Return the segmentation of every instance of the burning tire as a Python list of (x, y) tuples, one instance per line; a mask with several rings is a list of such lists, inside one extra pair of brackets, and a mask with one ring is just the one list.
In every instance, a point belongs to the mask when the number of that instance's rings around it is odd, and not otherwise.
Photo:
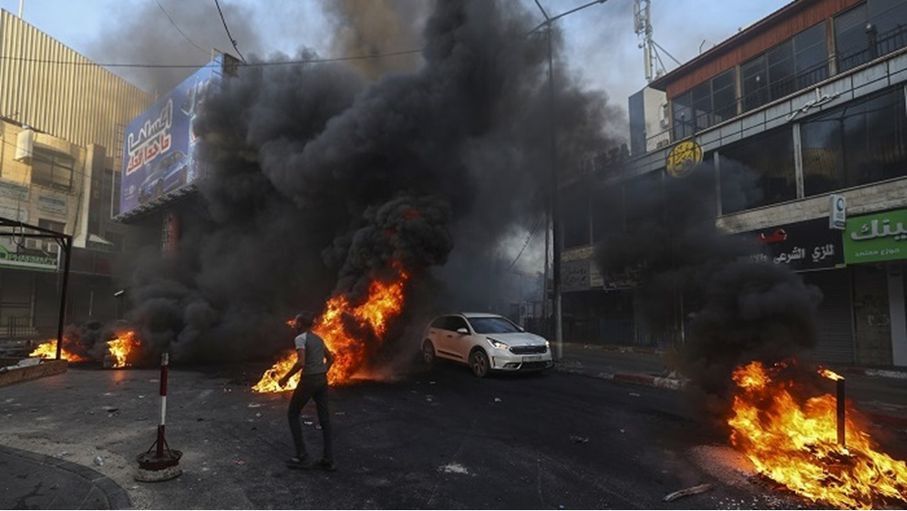
[(425, 365), (430, 367), (434, 364), (435, 360), (435, 351), (431, 341), (427, 340), (423, 342), (422, 353), (422, 360)]
[(489, 368), (489, 360), (487, 355), (482, 349), (476, 349), (469, 355), (469, 366), (475, 376), (481, 378), (487, 375)]

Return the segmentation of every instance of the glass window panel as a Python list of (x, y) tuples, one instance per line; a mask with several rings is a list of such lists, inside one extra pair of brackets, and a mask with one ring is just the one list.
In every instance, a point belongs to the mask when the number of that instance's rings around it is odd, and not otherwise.
[(672, 112), (675, 141), (684, 138), (693, 134), (693, 120), (691, 95), (689, 92), (677, 97), (672, 100)]
[(860, 185), (907, 175), (907, 127), (905, 121), (905, 107), (902, 89), (897, 87), (872, 97), (837, 108), (802, 122), (801, 133), (804, 155), (804, 190), (807, 195), (814, 195), (837, 189)]
[(710, 126), (711, 98), (710, 82), (706, 81), (692, 89), (691, 93), (692, 97), (692, 104), (695, 123), (694, 124), (696, 129), (703, 129)]
[(745, 63), (741, 66), (742, 82), (743, 107), (745, 111), (755, 108), (764, 104), (767, 100), (767, 76), (766, 71), (765, 56), (763, 55)]
[(836, 48), (839, 72), (852, 68), (867, 61), (869, 53), (868, 48), (868, 40), (865, 25), (867, 19), (865, 3), (836, 17), (834, 21), (835, 28)]
[(727, 213), (753, 208), (796, 198), (796, 187), (793, 156), (793, 140), (791, 127), (785, 126), (745, 140), (727, 147), (719, 151), (719, 159), (722, 212)]

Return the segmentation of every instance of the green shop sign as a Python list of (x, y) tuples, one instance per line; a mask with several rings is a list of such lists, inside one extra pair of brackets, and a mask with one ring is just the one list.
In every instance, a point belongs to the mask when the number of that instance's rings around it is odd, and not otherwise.
[(907, 259), (907, 208), (875, 214), (860, 216), (847, 219), (844, 234), (844, 245), (845, 263), (852, 264)]

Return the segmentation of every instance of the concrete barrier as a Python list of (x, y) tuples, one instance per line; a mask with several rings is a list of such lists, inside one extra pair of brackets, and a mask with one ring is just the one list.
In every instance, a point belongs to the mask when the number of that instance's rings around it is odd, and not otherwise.
[(68, 367), (68, 362), (65, 360), (43, 360), (39, 364), (25, 367), (14, 367), (6, 366), (0, 367), (0, 387), (26, 381), (66, 372)]

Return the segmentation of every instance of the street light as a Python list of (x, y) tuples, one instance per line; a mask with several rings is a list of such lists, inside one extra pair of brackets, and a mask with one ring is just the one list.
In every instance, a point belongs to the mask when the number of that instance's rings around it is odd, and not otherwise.
[[(563, 338), (562, 317), (560, 252), (558, 202), (557, 152), (555, 131), (556, 117), (554, 86), (553, 54), (552, 50), (551, 33), (553, 23), (559, 19), (597, 4), (602, 4), (607, 0), (595, 0), (554, 16), (549, 16), (538, 0), (534, 0), (545, 20), (528, 32), (531, 34), (544, 27), (546, 29), (548, 60), (549, 118), (549, 139), (551, 194), (549, 207), (551, 224), (552, 262), (552, 284), (554, 297), (555, 337), (556, 352), (558, 361), (563, 357)], [(547, 279), (543, 284), (543, 288), (547, 291)], [(545, 258), (547, 270), (547, 246)], [(545, 295), (543, 305), (547, 300), (547, 292)]]

